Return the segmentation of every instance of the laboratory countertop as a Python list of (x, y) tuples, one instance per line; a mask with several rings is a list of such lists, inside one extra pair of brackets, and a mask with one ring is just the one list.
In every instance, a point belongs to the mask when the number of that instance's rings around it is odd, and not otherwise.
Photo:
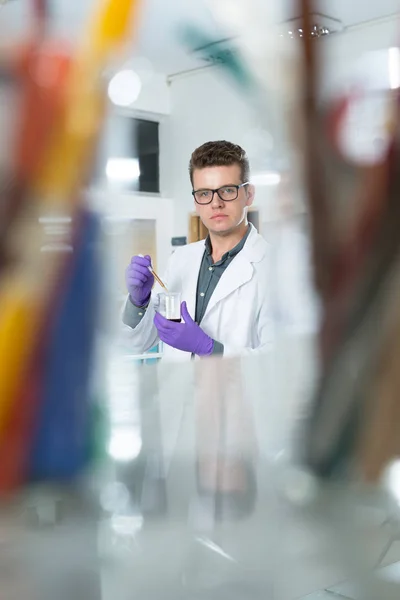
[[(383, 565), (400, 561), (397, 539), (397, 515), (388, 499), (378, 490), (363, 490), (348, 484), (321, 484), (297, 465), (298, 431), (305, 417), (317, 373), (312, 339), (285, 340), (267, 355), (255, 358), (203, 360), (181, 365), (164, 363), (140, 366), (118, 353), (107, 357), (104, 371), (106, 384), (105, 403), (109, 426), (108, 459), (73, 487), (42, 487), (30, 490), (0, 509), (0, 565), (1, 597), (22, 600), (77, 600), (240, 599), (312, 600), (344, 593), (339, 584), (363, 576), (379, 563)], [(373, 577), (368, 585), (371, 600), (399, 598), (398, 583)]]

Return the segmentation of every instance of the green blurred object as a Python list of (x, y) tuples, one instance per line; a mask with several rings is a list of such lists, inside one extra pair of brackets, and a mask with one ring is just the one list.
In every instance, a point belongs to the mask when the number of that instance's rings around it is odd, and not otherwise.
[(206, 33), (191, 25), (185, 27), (180, 31), (180, 35), (182, 42), (191, 52), (201, 56), (210, 64), (219, 65), (225, 69), (241, 87), (245, 87), (247, 91), (251, 91), (257, 88), (256, 82), (245, 63), (240, 56), (238, 49), (234, 46), (232, 37), (219, 40), (213, 39)]

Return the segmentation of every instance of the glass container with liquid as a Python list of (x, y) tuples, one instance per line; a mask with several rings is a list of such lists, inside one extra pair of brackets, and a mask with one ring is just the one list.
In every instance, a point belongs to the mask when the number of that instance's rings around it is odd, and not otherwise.
[(158, 294), (159, 303), (158, 312), (167, 319), (171, 321), (177, 322), (181, 322), (181, 292), (169, 292), (167, 293), (162, 293)]

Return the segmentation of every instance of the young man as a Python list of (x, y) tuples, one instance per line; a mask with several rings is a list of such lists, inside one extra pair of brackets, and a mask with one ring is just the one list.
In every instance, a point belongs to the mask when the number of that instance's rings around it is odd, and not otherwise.
[(124, 310), (123, 319), (135, 353), (146, 352), (159, 340), (163, 340), (165, 357), (180, 360), (189, 360), (193, 356), (249, 354), (266, 350), (272, 339), (269, 275), (270, 264), (268, 244), (247, 221), (247, 212), (254, 200), (254, 188), (250, 183), (249, 163), (245, 151), (239, 146), (226, 141), (207, 142), (193, 152), (189, 167), (195, 209), (209, 232), (207, 239), (178, 249), (171, 257), (163, 280), (170, 292), (182, 292), (181, 323), (169, 321), (155, 311), (156, 294), (151, 295), (154, 279), (148, 268), (151, 263), (151, 257), (134, 256), (126, 271), (126, 282), (129, 294)]

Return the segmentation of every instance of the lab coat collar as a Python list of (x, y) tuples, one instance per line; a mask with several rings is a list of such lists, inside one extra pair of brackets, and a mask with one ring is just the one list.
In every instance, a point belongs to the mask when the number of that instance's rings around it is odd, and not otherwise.
[(263, 237), (259, 234), (254, 226), (251, 223), (250, 226), (251, 230), (244, 247), (238, 256), (245, 256), (249, 263), (257, 263), (262, 261), (267, 251), (267, 243)]
[(209, 301), (203, 320), (216, 305), (218, 303), (247, 282), (253, 277), (254, 271), (253, 263), (258, 263), (264, 258), (267, 248), (267, 243), (258, 233), (254, 226), (250, 224), (251, 230), (243, 249), (234, 259), (226, 269), (222, 275), (220, 280)]
[[(245, 254), (249, 262), (260, 262), (266, 254), (267, 243), (263, 237), (259, 235), (255, 227), (250, 222), (249, 226), (250, 230), (248, 234), (246, 232), (246, 241), (239, 255)], [(207, 249), (207, 238), (206, 240), (193, 244), (192, 247), (196, 252), (201, 252), (201, 256), (203, 256), (204, 249)]]

